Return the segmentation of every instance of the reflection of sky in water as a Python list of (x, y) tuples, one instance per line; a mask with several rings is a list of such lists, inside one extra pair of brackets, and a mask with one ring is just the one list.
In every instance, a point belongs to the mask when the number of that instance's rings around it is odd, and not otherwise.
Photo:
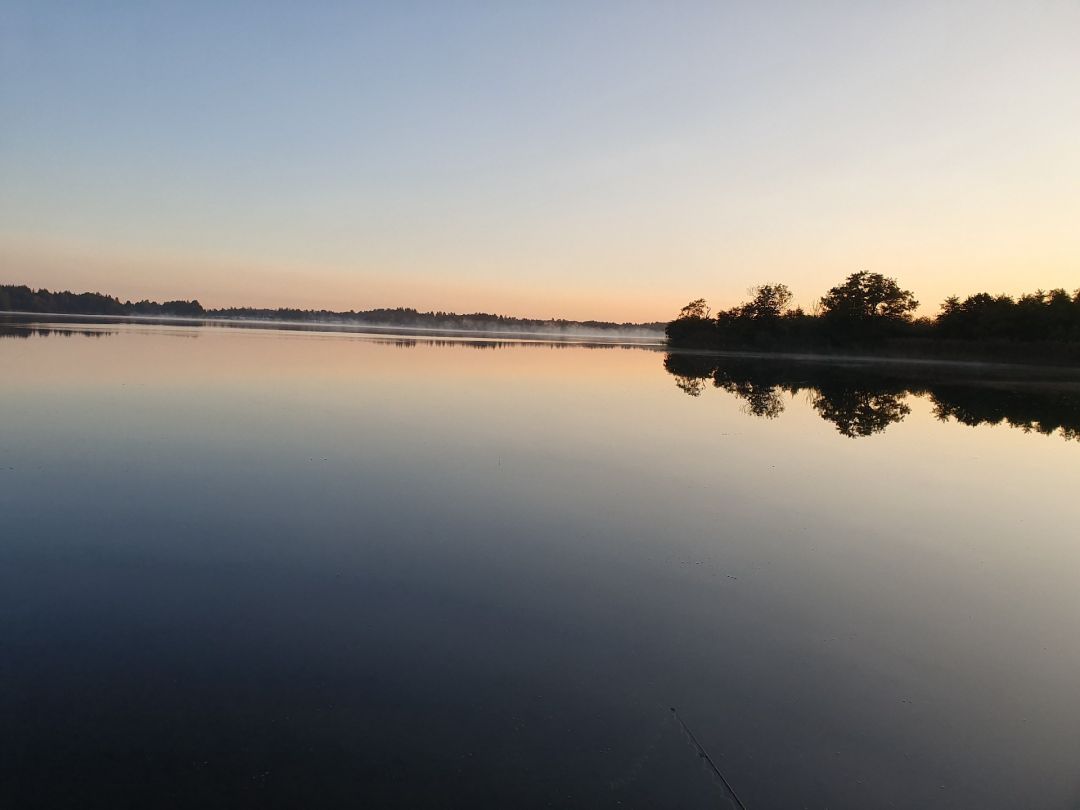
[(1076, 444), (1001, 427), (965, 427), (935, 420), (929, 398), (906, 397), (911, 413), (882, 433), (852, 442), (821, 418), (806, 392), (787, 395), (781, 419), (751, 419), (741, 398), (710, 389), (697, 400), (679, 391), (655, 350), (513, 347), (492, 351), (420, 341), (406, 349), (359, 336), (112, 326), (106, 339), (43, 337), (0, 341), (0, 501), (5, 529), (0, 550), (0, 632), (4, 768), (22, 774), (0, 791), (108, 789), (141, 801), (168, 782), (189, 800), (232, 804), (317, 796), (329, 807), (375, 793), (375, 803), (430, 806), (450, 797), (460, 804), (714, 806), (721, 794), (667, 713), (675, 705), (749, 806), (1063, 806), (1076, 799), (1080, 719), (1072, 701), (1080, 664), (1075, 638), (1080, 562), (1071, 516), (1080, 478)]

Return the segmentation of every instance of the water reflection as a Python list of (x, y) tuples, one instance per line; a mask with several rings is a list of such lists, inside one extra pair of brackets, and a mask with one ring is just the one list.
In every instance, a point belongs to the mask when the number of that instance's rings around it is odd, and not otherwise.
[(1013, 371), (1011, 376), (999, 369), (989, 376), (986, 369), (961, 369), (951, 366), (908, 366), (892, 364), (816, 362), (762, 357), (668, 353), (663, 367), (674, 376), (676, 386), (689, 396), (700, 397), (709, 384), (743, 400), (745, 413), (765, 419), (777, 419), (785, 410), (788, 398), (804, 393), (815, 411), (845, 436), (853, 438), (875, 435), (904, 420), (911, 412), (908, 398), (927, 398), (937, 419), (971, 426), (1004, 424), (1029, 432), (1080, 441), (1080, 389), (1075, 381), (1060, 377), (1048, 380)]
[[(812, 364), (669, 359), (686, 390), (712, 402), (684, 399), (652, 353), (426, 337), (204, 328), (116, 325), (109, 340), (49, 339), (0, 341), (0, 539), (0, 807), (145, 806), (250, 807), (731, 807), (702, 749), (749, 807), (1067, 807), (1075, 791), (1080, 565), (1071, 517), (1080, 475), (1071, 446), (1003, 432), (939, 429), (931, 416), (931, 390), (947, 419), (1077, 424), (1069, 388), (1053, 410), (1031, 381), (951, 379)], [(894, 441), (848, 442), (818, 416), (860, 436), (905, 417)], [(734, 403), (771, 420), (751, 431)]]
[(68, 337), (77, 336), (98, 338), (113, 334), (114, 330), (102, 329), (82, 329), (65, 326), (40, 326), (20, 324), (14, 324), (4, 321), (0, 321), (0, 338), (14, 338), (27, 339), (33, 337), (40, 337), (59, 336)]
[(523, 346), (609, 348), (635, 348), (662, 349), (664, 344), (662, 335), (648, 336), (616, 331), (605, 333), (583, 330), (579, 333), (514, 331), (510, 330), (493, 332), (485, 330), (395, 326), (396, 325), (214, 319), (170, 317), (48, 315), (45, 326), (41, 315), (10, 313), (0, 315), (0, 328), (6, 336), (26, 337), (26, 330), (43, 335), (42, 329), (52, 329), (59, 333), (97, 335), (103, 326), (155, 327), (168, 329), (231, 330), (371, 336), (373, 340), (398, 347), (411, 347), (419, 343), (447, 346), (469, 345), (478, 348), (506, 348)]
[(510, 339), (483, 337), (468, 337), (454, 338), (417, 336), (393, 337), (371, 337), (368, 341), (377, 345), (391, 346), (397, 348), (415, 348), (419, 346), (428, 346), (436, 348), (461, 347), (483, 350), (518, 348), (551, 349), (561, 350), (572, 349), (638, 349), (646, 347), (633, 343), (620, 343), (608, 341), (593, 342), (587, 341), (520, 339)]
[(196, 337), (205, 332), (234, 330), (319, 335), (343, 335), (363, 338), (374, 344), (403, 348), (426, 346), (437, 348), (464, 347), (485, 350), (519, 348), (563, 349), (583, 348), (594, 349), (642, 349), (659, 352), (664, 347), (659, 339), (628, 335), (517, 333), (499, 333), (471, 330), (409, 329), (402, 327), (325, 323), (304, 323), (125, 317), (51, 315), (46, 323), (38, 315), (0, 314), (0, 337), (26, 338), (31, 336), (76, 335), (95, 337), (116, 333), (117, 329), (132, 327), (144, 332), (148, 329), (177, 336)]

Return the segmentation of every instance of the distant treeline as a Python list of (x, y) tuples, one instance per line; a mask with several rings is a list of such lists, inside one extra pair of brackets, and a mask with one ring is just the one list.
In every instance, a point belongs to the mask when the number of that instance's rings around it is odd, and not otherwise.
[(789, 306), (793, 295), (786, 285), (774, 282), (751, 289), (752, 298), (743, 304), (712, 315), (705, 299), (692, 300), (666, 328), (670, 345), (678, 347), (775, 351), (847, 352), (864, 350), (884, 354), (1016, 360), (1038, 359), (1049, 362), (1080, 362), (1080, 289), (1071, 294), (1063, 289), (1033, 292), (1016, 298), (982, 293), (965, 298), (949, 297), (934, 318), (913, 318), (918, 303), (911, 291), (902, 289), (894, 279), (865, 271), (853, 274), (823, 295), (812, 313)]
[(440, 311), (421, 311), (411, 308), (385, 308), (357, 311), (304, 310), (287, 308), (269, 309), (234, 307), (206, 311), (208, 316), (218, 318), (340, 323), (353, 323), (436, 329), (450, 329), (551, 332), (549, 331), (606, 330), (662, 332), (665, 327), (664, 322), (638, 323), (619, 323), (595, 320), (578, 321), (563, 319), (531, 319), (481, 312), (462, 314)]
[(389, 308), (358, 311), (305, 310), (294, 308), (266, 308), (234, 307), (218, 309), (205, 309), (198, 300), (157, 302), (152, 301), (124, 302), (113, 296), (96, 293), (51, 292), (44, 289), (34, 290), (27, 286), (0, 285), (0, 311), (86, 315), (153, 316), (363, 324), (438, 329), (501, 330), (507, 331), (570, 332), (575, 330), (661, 332), (665, 326), (662, 322), (642, 323), (617, 323), (597, 320), (577, 321), (562, 319), (527, 319), (487, 313), (460, 314), (440, 311), (423, 312), (410, 308)]
[(39, 313), (97, 315), (130, 315), (194, 317), (202, 316), (205, 311), (197, 300), (187, 301), (178, 300), (161, 303), (145, 300), (134, 302), (122, 302), (117, 298), (99, 293), (51, 292), (45, 289), (34, 290), (24, 285), (0, 285), (0, 311)]

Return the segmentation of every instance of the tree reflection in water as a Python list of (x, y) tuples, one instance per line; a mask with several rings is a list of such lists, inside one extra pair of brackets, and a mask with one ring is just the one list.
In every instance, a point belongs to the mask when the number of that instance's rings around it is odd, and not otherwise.
[(902, 421), (910, 412), (910, 407), (904, 401), (905, 395), (885, 392), (875, 392), (863, 389), (846, 389), (815, 392), (812, 399), (813, 408), (825, 419), (833, 423), (841, 434), (851, 437), (869, 436), (883, 431), (891, 424)]
[(843, 363), (745, 356), (669, 353), (663, 367), (674, 376), (677, 387), (690, 396), (699, 397), (711, 381), (712, 385), (741, 399), (747, 414), (775, 420), (784, 412), (787, 398), (806, 391), (813, 409), (845, 436), (853, 438), (876, 435), (911, 414), (908, 397), (925, 397), (932, 403), (937, 419), (971, 426), (1005, 424), (1029, 432), (1080, 440), (1080, 386), (1076, 381), (976, 377), (961, 379), (955, 367), (913, 367), (895, 364)]
[(0, 318), (0, 338), (28, 339), (32, 337), (48, 337), (53, 336), (70, 337), (74, 336), (98, 338), (114, 334), (112, 330), (100, 328), (94, 329), (81, 329), (58, 326), (41, 327), (37, 326), (29, 326), (17, 324), (13, 325), (4, 319)]

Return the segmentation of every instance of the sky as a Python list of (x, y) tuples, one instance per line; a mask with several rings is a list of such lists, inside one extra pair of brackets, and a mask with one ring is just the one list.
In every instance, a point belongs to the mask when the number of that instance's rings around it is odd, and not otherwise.
[(69, 2), (0, 0), (0, 283), (107, 292), (126, 298), (197, 298), (206, 306), (250, 305), (362, 309), (386, 306), (625, 321), (668, 320), (691, 298), (705, 297), (717, 308), (737, 304), (759, 282), (786, 282), (804, 307), (852, 272), (865, 269), (896, 277), (933, 314), (946, 295), (1080, 287), (1080, 1), (958, 2), (449, 2)]

